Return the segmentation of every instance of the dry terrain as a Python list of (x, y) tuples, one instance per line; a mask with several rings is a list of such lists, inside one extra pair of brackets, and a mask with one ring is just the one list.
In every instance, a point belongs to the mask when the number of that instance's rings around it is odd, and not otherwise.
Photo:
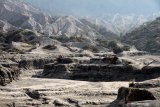
[[(32, 77), (32, 75), (34, 75), (40, 72), (42, 70), (26, 70), (28, 71), (23, 71), (23, 73), (21, 76), (19, 81), (16, 81), (9, 85), (4, 87), (0, 86), (0, 103), (1, 107), (11, 107), (15, 105), (15, 107), (27, 107), (25, 106), (42, 107), (60, 106), (77, 107), (81, 106), (84, 107), (104, 107), (109, 103), (116, 99), (117, 92), (120, 87), (125, 86), (123, 87), (128, 87), (128, 82), (95, 82), (77, 81), (73, 80), (57, 79), (36, 78)], [(27, 94), (28, 90), (33, 93), (33, 95)], [(37, 95), (38, 98), (32, 98), (32, 97)]]

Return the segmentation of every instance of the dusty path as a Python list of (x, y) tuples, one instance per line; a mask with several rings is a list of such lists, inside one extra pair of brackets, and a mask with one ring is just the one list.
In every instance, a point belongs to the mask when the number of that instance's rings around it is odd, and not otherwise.
[[(11, 107), (15, 105), (17, 107), (29, 107), (33, 106), (34, 107), (49, 107), (60, 106), (60, 105), (64, 107), (68, 106), (69, 107), (103, 107), (107, 105), (109, 103), (116, 99), (117, 92), (118, 88), (124, 86), (128, 86), (128, 82), (94, 82), (78, 81), (59, 79), (54, 79), (34, 78), (30, 76), (35, 74), (35, 72), (28, 71), (24, 71), (24, 72), (19, 81), (13, 83), (5, 87), (0, 87), (0, 107), (5, 107), (7, 104), (11, 104), (6, 107), (8, 107), (12, 106)], [(34, 96), (38, 95), (38, 99), (32, 97), (32, 93), (30, 97), (30, 95), (26, 94), (26, 90), (32, 90), (28, 92), (32, 92)]]

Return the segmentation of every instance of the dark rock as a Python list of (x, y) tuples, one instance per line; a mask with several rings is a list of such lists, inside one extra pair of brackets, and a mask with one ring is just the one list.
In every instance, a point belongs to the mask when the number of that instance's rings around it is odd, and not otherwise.
[(6, 85), (14, 80), (17, 80), (19, 76), (21, 73), (19, 69), (17, 68), (19, 67), (12, 67), (8, 66), (10, 67), (5, 67), (1, 65), (0, 66), (0, 84), (4, 86), (5, 85)]
[(38, 91), (32, 90), (30, 89), (26, 89), (26, 92), (25, 93), (30, 97), (33, 99), (38, 99), (36, 100), (40, 99), (40, 95)]
[(120, 64), (118, 61), (118, 57), (114, 55), (109, 55), (102, 58), (91, 58), (90, 60), (82, 62), (78, 61), (73, 58), (67, 58), (69, 57), (63, 58), (65, 57), (61, 56), (58, 57), (56, 62), (54, 63), (48, 64), (44, 66), (44, 69), (42, 75), (43, 77), (54, 78), (64, 78), (71, 79), (75, 80), (75, 79), (79, 80), (96, 81), (127, 81), (134, 80), (138, 82), (138, 81), (142, 81), (156, 78), (160, 76), (160, 71), (159, 73), (160, 67), (158, 66), (145, 66), (141, 69), (135, 67), (134, 65), (130, 64), (124, 64), (121, 62)]
[(44, 46), (43, 49), (52, 50), (54, 50), (58, 47), (54, 45), (46, 45), (48, 46)]
[(66, 64), (73, 63), (74, 62), (73, 59), (69, 58), (64, 58), (63, 56), (59, 56), (56, 60), (57, 60), (57, 63)]
[(53, 78), (51, 77), (56, 78), (66, 78), (64, 79), (69, 78), (70, 73), (71, 75), (72, 69), (73, 67), (74, 69), (74, 64), (57, 64), (51, 63), (53, 64), (48, 64), (44, 66), (44, 70), (42, 74), (43, 77), (48, 77)]
[(26, 59), (22, 60), (19, 62), (19, 66), (20, 68), (31, 69), (43, 69), (44, 68), (44, 64), (45, 66), (46, 64), (55, 62), (55, 59), (48, 59), (50, 58), (45, 59), (41, 58), (42, 59), (27, 59), (29, 60)]
[[(147, 107), (160, 107), (156, 105), (160, 105), (160, 103), (159, 103), (156, 101), (159, 101), (159, 97), (158, 99), (157, 94), (160, 94), (159, 91), (149, 90), (134, 88), (125, 88), (123, 87), (118, 90), (118, 94), (117, 99), (108, 106), (109, 107), (140, 107), (144, 106)], [(136, 104), (138, 105), (139, 102), (141, 105), (142, 106), (135, 106)], [(152, 103), (155, 102), (156, 102), (158, 103)], [(143, 100), (143, 104), (142, 102)], [(140, 102), (141, 100), (141, 103)], [(151, 102), (148, 102), (149, 101)]]
[(65, 64), (52, 63), (52, 64), (45, 65), (44, 68), (43, 75), (47, 77), (58, 77), (65, 78), (82, 80), (95, 81), (131, 81), (129, 80), (141, 81), (149, 79), (153, 79), (158, 77), (160, 76), (160, 72), (158, 72), (160, 69), (159, 67), (145, 67), (142, 69), (136, 69), (130, 65), (120, 65), (96, 64), (77, 64), (73, 63)]

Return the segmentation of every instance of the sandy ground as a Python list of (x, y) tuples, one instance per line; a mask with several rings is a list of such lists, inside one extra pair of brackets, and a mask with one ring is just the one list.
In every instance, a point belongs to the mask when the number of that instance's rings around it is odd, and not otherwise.
[[(57, 103), (57, 102), (63, 107), (69, 106), (67, 107), (104, 107), (111, 102), (116, 99), (117, 92), (119, 87), (126, 86), (128, 86), (128, 82), (92, 82), (69, 80), (60, 79), (56, 79), (36, 78), (31, 76), (37, 74), (40, 70), (35, 71), (27, 70), (29, 71), (24, 71), (22, 75), (21, 76), (19, 81), (16, 81), (9, 85), (5, 87), (0, 87), (0, 107), (8, 107), (12, 106), (19, 107), (54, 107)], [(39, 93), (40, 97), (39, 99), (34, 99), (29, 96), (25, 93), (27, 89), (35, 90)]]

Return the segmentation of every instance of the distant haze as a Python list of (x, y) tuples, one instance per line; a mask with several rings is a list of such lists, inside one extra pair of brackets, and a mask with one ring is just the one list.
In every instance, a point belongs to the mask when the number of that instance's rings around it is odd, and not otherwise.
[(117, 13), (124, 14), (130, 14), (143, 15), (147, 16), (151, 15), (160, 11), (160, 0), (24, 0), (26, 1), (41, 9), (42, 10), (52, 14), (53, 15), (66, 15), (85, 16), (96, 16), (106, 14), (113, 14)]

